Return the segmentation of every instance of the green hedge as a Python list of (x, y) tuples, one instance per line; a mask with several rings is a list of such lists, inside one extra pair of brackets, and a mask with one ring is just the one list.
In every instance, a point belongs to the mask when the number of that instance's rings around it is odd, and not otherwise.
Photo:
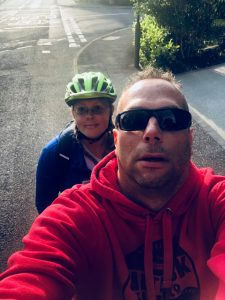
[(146, 15), (141, 21), (141, 28), (140, 51), (140, 62), (143, 67), (149, 64), (153, 66), (158, 67), (165, 69), (170, 69), (176, 59), (176, 53), (178, 52), (179, 46), (175, 45), (170, 37), (169, 32), (163, 27), (158, 25), (154, 17), (150, 16), (151, 15)]

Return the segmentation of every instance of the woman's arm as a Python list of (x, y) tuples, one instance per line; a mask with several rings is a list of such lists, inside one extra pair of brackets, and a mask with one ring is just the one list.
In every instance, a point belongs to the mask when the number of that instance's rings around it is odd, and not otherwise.
[(58, 137), (56, 137), (47, 144), (43, 149), (39, 158), (37, 167), (36, 176), (36, 194), (35, 201), (36, 207), (39, 213), (40, 213), (48, 206), (52, 203), (54, 199), (58, 196), (59, 192), (59, 186), (57, 178), (58, 173), (56, 159), (58, 143)]

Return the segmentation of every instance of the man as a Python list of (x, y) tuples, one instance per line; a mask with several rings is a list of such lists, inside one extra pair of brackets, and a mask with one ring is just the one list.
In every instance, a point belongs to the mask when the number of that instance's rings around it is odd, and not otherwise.
[(166, 300), (170, 299), (189, 300), (223, 300), (225, 295), (225, 177), (213, 175), (212, 169), (199, 169), (190, 161), (192, 140), (191, 116), (185, 99), (172, 75), (150, 68), (138, 75), (124, 91), (119, 101), (114, 136), (116, 150), (105, 157), (93, 170), (90, 183), (86, 185), (79, 185), (65, 191), (37, 218), (28, 234), (24, 239), (25, 249), (15, 254), (9, 259), (9, 268), (0, 276), (0, 299), (70, 299), (87, 300), (92, 299), (103, 300)]

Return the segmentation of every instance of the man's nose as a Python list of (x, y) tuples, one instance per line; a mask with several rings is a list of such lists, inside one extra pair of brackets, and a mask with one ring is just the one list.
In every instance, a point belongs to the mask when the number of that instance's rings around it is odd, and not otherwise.
[(151, 117), (149, 120), (147, 125), (144, 131), (143, 138), (145, 141), (146, 142), (150, 143), (155, 144), (155, 142), (161, 141), (162, 137), (162, 132), (159, 126), (157, 119), (155, 117)]

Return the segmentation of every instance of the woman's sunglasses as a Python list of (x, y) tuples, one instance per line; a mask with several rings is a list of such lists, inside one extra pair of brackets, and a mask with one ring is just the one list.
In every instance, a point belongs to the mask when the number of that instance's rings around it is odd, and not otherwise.
[(155, 117), (158, 123), (161, 130), (166, 131), (176, 131), (188, 128), (191, 126), (192, 120), (192, 116), (188, 111), (176, 108), (165, 108), (161, 109), (152, 110), (148, 109), (136, 109), (123, 112), (117, 115), (115, 122), (117, 127), (118, 127), (122, 130), (127, 131), (140, 131), (145, 130), (149, 121), (150, 117)]
[(84, 106), (74, 106), (73, 109), (76, 114), (80, 116), (95, 115), (100, 115), (104, 114), (107, 110), (108, 106), (104, 105), (106, 106), (97, 105), (96, 106), (90, 107), (91, 108)]

